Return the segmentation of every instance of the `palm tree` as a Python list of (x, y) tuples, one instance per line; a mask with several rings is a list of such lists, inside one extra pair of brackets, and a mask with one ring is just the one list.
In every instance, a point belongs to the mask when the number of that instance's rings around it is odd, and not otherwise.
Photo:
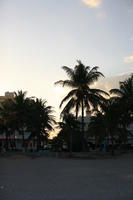
[(107, 95), (107, 93), (99, 89), (94, 89), (89, 87), (102, 76), (103, 78), (103, 74), (100, 72), (98, 70), (99, 67), (93, 67), (92, 70), (89, 66), (85, 66), (82, 62), (78, 60), (78, 65), (75, 66), (74, 69), (68, 68), (70, 67), (64, 66), (62, 67), (65, 71), (67, 74), (69, 79), (65, 80), (61, 80), (56, 82), (55, 84), (57, 84), (71, 88), (71, 90), (67, 95), (61, 102), (60, 107), (66, 102), (68, 102), (67, 103), (62, 112), (63, 113), (68, 113), (72, 110), (75, 109), (76, 115), (76, 119), (78, 116), (78, 114), (81, 109), (82, 123), (82, 134), (84, 139), (84, 112), (86, 111), (90, 111), (91, 107), (95, 108), (99, 105), (104, 101), (104, 97), (101, 95)]
[(123, 138), (124, 138), (124, 143), (126, 147), (127, 136), (128, 132), (127, 129), (128, 125), (132, 122), (133, 116), (133, 73), (129, 78), (124, 81), (119, 83), (119, 89), (111, 89), (110, 92), (113, 96), (112, 98), (114, 98), (118, 103), (119, 110), (120, 114), (120, 125), (123, 129), (125, 134)]
[(13, 132), (14, 122), (14, 114), (13, 107), (13, 103), (12, 99), (9, 99), (5, 100), (5, 101), (1, 103), (0, 110), (0, 119), (3, 132), (5, 132), (6, 136), (6, 150), (8, 150), (8, 144), (11, 133), (12, 130)]
[(118, 105), (118, 102), (111, 98), (107, 100), (105, 104), (103, 109), (104, 111), (104, 122), (106, 130), (106, 136), (111, 138), (112, 151), (111, 151), (113, 156), (114, 154), (114, 139), (115, 135), (119, 134), (118, 133), (119, 125), (120, 121), (119, 123), (121, 113)]
[(21, 90), (16, 93), (15, 91), (15, 95), (13, 101), (14, 103), (13, 108), (14, 106), (15, 118), (16, 126), (16, 130), (18, 130), (20, 135), (22, 135), (22, 147), (25, 148), (25, 139), (24, 135), (26, 127), (27, 127), (27, 119), (29, 104), (29, 98), (26, 97), (27, 92), (23, 92), (22, 90)]
[(97, 138), (99, 138), (102, 143), (103, 143), (104, 140), (109, 142), (110, 139), (111, 141), (111, 147), (112, 145), (111, 152), (113, 156), (114, 154), (114, 142), (115, 136), (118, 136), (120, 130), (119, 127), (120, 123), (120, 119), (121, 111), (120, 111), (118, 102), (113, 98), (109, 98), (111, 99), (107, 99), (101, 106), (101, 110), (99, 111), (95, 111), (93, 117), (91, 117), (91, 121), (89, 125), (89, 132)]
[(8, 99), (1, 104), (0, 109), (0, 129), (5, 131), (6, 135), (6, 149), (8, 149), (8, 139), (10, 136), (11, 132), (14, 133), (14, 143), (15, 141), (15, 131), (17, 130), (22, 137), (22, 146), (25, 150), (26, 147), (25, 142), (25, 130), (31, 132), (31, 137), (33, 137), (37, 136), (38, 140), (38, 145), (40, 148), (40, 140), (43, 139), (47, 140), (49, 135), (49, 131), (53, 130), (53, 126), (55, 123), (55, 119), (53, 115), (53, 111), (51, 106), (47, 106), (46, 103), (48, 102), (41, 100), (43, 99), (38, 99), (30, 98), (26, 97), (26, 92), (20, 91), (18, 91), (15, 95), (13, 99)]
[(133, 74), (131, 74), (131, 76), (129, 78), (124, 81), (119, 83), (119, 89), (111, 89), (110, 92), (112, 95), (115, 95), (115, 98), (119, 99), (122, 103), (123, 101), (123, 105), (125, 105), (128, 110), (129, 111), (133, 112)]
[(71, 156), (73, 147), (73, 141), (74, 143), (73, 139), (75, 132), (76, 134), (78, 133), (79, 125), (80, 125), (79, 121), (76, 120), (73, 114), (64, 114), (62, 117), (62, 122), (58, 122), (58, 126), (57, 126), (60, 130), (58, 135), (58, 139), (61, 140), (62, 140), (62, 144), (63, 146), (63, 141), (65, 141), (66, 142), (68, 147), (69, 147), (70, 156)]
[(88, 139), (90, 136), (95, 137), (95, 146), (100, 145), (98, 144), (102, 144), (105, 139), (107, 135), (106, 134), (105, 116), (101, 111), (98, 111), (90, 118), (90, 122), (88, 126)]
[(28, 128), (31, 132), (31, 136), (33, 139), (36, 135), (37, 139), (37, 150), (41, 149), (40, 148), (40, 144), (41, 140), (42, 139), (46, 141), (47, 141), (49, 134), (50, 131), (53, 131), (53, 127), (56, 122), (55, 121), (55, 117), (53, 115), (53, 108), (50, 106), (45, 105), (48, 103), (44, 100), (40, 99), (37, 99), (33, 100), (33, 98), (30, 102), (29, 112), (28, 119), (28, 123), (27, 121), (28, 127)]

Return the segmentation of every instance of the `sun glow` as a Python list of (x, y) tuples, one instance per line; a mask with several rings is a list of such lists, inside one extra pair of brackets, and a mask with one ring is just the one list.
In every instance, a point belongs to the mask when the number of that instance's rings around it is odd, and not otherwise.
[(60, 86), (56, 86), (55, 89), (55, 93), (60, 96), (63, 96), (66, 92), (64, 88)]

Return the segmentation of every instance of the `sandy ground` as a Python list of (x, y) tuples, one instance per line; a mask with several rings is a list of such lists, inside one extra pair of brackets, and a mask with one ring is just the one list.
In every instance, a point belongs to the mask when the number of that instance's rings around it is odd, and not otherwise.
[(32, 159), (27, 157), (21, 156), (17, 156), (6, 158), (0, 158), (0, 200), (66, 200), (133, 200), (133, 155), (129, 156), (125, 156), (120, 158), (112, 159), (91, 159), (89, 160), (71, 159), (47, 158), (43, 157)]

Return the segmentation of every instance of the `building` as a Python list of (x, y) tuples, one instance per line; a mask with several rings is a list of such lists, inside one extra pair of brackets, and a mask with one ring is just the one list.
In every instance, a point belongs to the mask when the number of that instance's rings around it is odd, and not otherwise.
[(13, 99), (14, 97), (14, 92), (5, 92), (5, 95), (4, 96), (0, 96), (0, 103), (1, 103), (8, 99)]
[[(91, 117), (88, 113), (84, 118), (84, 131), (86, 132), (88, 129), (89, 124), (91, 119), (89, 118)], [(78, 120), (80, 123), (80, 130), (82, 128), (82, 124), (81, 126), (82, 121), (82, 117), (80, 116), (79, 115)]]

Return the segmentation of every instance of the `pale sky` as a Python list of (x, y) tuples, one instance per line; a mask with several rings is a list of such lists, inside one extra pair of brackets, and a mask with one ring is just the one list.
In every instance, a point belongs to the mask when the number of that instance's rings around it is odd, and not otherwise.
[(47, 100), (49, 105), (53, 106), (57, 112), (56, 114), (58, 117), (59, 113), (58, 108), (64, 93), (61, 89), (54, 87), (54, 82), (60, 79), (65, 79), (65, 74), (61, 68), (61, 66), (66, 65), (73, 68), (78, 58), (86, 65), (94, 66), (97, 65), (100, 67), (100, 71), (106, 76), (113, 76), (128, 72), (133, 72), (133, 0), (0, 0), (0, 95), (4, 95), (4, 91), (14, 91), (21, 90), (28, 91), (28, 96), (34, 96), (45, 99)]

